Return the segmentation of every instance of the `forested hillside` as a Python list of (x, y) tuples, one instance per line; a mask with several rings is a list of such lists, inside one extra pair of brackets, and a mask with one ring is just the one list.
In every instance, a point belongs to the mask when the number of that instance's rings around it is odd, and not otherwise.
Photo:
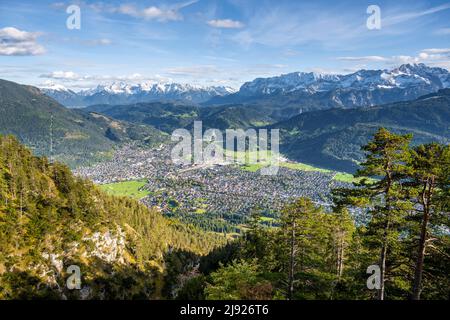
[(280, 129), (281, 143), (280, 151), (295, 160), (333, 169), (354, 172), (358, 167), (358, 163), (364, 159), (364, 154), (360, 147), (367, 143), (380, 126), (400, 134), (414, 133), (413, 143), (417, 144), (435, 141), (441, 143), (448, 144), (450, 140), (450, 89), (445, 89), (433, 94), (424, 96), (416, 100), (366, 108), (344, 110), (338, 109), (305, 113), (272, 125), (271, 128)]
[(88, 113), (67, 109), (52, 99), (45, 95), (37, 88), (18, 84), (0, 79), (0, 134), (13, 134), (23, 143), (30, 147), (37, 154), (51, 156), (70, 165), (86, 164), (109, 156), (114, 147), (122, 143), (137, 141), (151, 144), (160, 143), (165, 138), (160, 131), (150, 126), (130, 124), (93, 113)]
[[(171, 296), (167, 286), (178, 283), (176, 278), (167, 277), (167, 270), (184, 270), (171, 262), (187, 255), (191, 264), (216, 247), (224, 244), (223, 236), (199, 231), (195, 228), (163, 218), (159, 213), (146, 207), (131, 199), (108, 196), (90, 182), (73, 176), (67, 167), (57, 162), (51, 163), (46, 159), (34, 156), (13, 137), (0, 137), (0, 299), (47, 298), (120, 299), (137, 298), (160, 298)], [(82, 278), (81, 290), (70, 291), (66, 286), (67, 268), (71, 265), (80, 266)]]
[(194, 121), (203, 121), (203, 128), (214, 128), (224, 130), (230, 128), (237, 128), (246, 129), (252, 127), (258, 127), (276, 122), (298, 114), (298, 108), (283, 109), (275, 108), (268, 106), (231, 104), (231, 105), (203, 107), (170, 103), (152, 102), (154, 103), (141, 103), (126, 105), (94, 105), (83, 109), (89, 112), (95, 112), (103, 114), (116, 119), (138, 124), (145, 124), (153, 126), (158, 129), (170, 134), (174, 130), (180, 128), (191, 128)]

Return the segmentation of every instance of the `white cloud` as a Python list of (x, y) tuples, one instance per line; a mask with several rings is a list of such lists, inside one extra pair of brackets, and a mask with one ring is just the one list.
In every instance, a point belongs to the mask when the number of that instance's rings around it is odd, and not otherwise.
[(242, 22), (234, 20), (228, 19), (217, 19), (215, 20), (211, 20), (207, 21), (207, 24), (212, 27), (218, 28), (235, 29), (243, 28), (244, 26), (244, 24)]
[(156, 75), (151, 77), (143, 75), (139, 73), (135, 73), (126, 75), (81, 75), (72, 71), (54, 71), (47, 74), (42, 74), (38, 77), (47, 79), (58, 80), (64, 82), (89, 82), (87, 81), (106, 83), (117, 81), (131, 81), (129, 82), (138, 81), (152, 81), (161, 80), (164, 78), (158, 75)]
[(103, 38), (99, 39), (89, 40), (85, 41), (85, 44), (92, 46), (105, 46), (113, 44), (111, 43), (113, 42), (109, 39), (105, 38)]
[[(117, 81), (121, 81), (132, 84), (146, 82), (172, 82), (205, 85), (217, 84), (218, 85), (227, 85), (233, 87), (239, 87), (243, 82), (253, 80), (257, 77), (270, 77), (294, 71), (289, 65), (277, 62), (268, 64), (247, 64), (244, 66), (237, 64), (226, 66), (219, 64), (182, 65), (163, 68), (158, 71), (159, 75), (153, 73), (150, 75), (137, 73), (122, 75), (107, 75), (83, 74), (68, 70), (60, 71), (56, 71), (41, 74), (40, 78), (50, 79), (53, 84), (60, 84), (72, 89), (79, 88), (91, 88), (99, 85), (107, 85)], [(322, 69), (313, 69), (308, 70), (324, 73), (338, 73), (338, 70)], [(48, 81), (45, 81), (42, 86), (46, 86)]]
[(388, 59), (388, 63), (395, 64), (408, 64), (419, 63), (421, 62), (421, 58), (419, 56), (415, 57), (406, 55), (400, 55), (396, 56), (393, 56)]
[(419, 56), (418, 54), (419, 59), (427, 59), (429, 56), (430, 55), (425, 52), (421, 52), (420, 54), (419, 52)]
[(180, 10), (197, 2), (199, 0), (195, 0), (187, 2), (180, 3), (169, 6), (151, 6), (144, 8), (139, 8), (134, 5), (130, 4), (124, 4), (118, 7), (112, 7), (107, 10), (114, 13), (118, 13), (134, 17), (135, 18), (141, 18), (147, 20), (154, 20), (159, 22), (176, 21), (183, 20), (183, 16), (180, 12)]
[(138, 73), (119, 75), (95, 75), (86, 74), (82, 75), (72, 71), (55, 71), (47, 74), (42, 74), (38, 77), (45, 79), (42, 83), (37, 85), (41, 87), (58, 86), (63, 86), (76, 91), (82, 89), (87, 89), (95, 87), (99, 85), (109, 85), (115, 82), (123, 82), (131, 84), (135, 84), (147, 82), (154, 83), (158, 82), (169, 83), (174, 81), (169, 77), (156, 74), (149, 76)]
[(54, 71), (49, 74), (44, 74), (39, 76), (42, 78), (56, 79), (63, 80), (79, 80), (80, 78), (81, 77), (77, 74), (71, 71)]
[(336, 58), (336, 60), (352, 62), (367, 63), (385, 62), (387, 64), (400, 64), (415, 63), (419, 63), (422, 58), (427, 58), (423, 55), (418, 54), (420, 55), (416, 57), (406, 55), (402, 55), (386, 57), (378, 56), (358, 56), (340, 57)]
[(379, 56), (367, 56), (353, 57), (349, 56), (351, 57), (338, 57), (337, 60), (346, 61), (366, 62), (373, 62), (386, 61), (387, 59), (387, 58)]
[(37, 39), (40, 34), (35, 32), (29, 32), (20, 30), (13, 27), (6, 27), (0, 30), (0, 55), (13, 56), (39, 55), (45, 53), (44, 47), (37, 43)]
[(170, 9), (163, 9), (153, 6), (142, 9), (139, 9), (132, 5), (122, 5), (115, 10), (115, 11), (122, 14), (131, 16), (137, 18), (143, 18), (147, 20), (154, 20), (162, 22), (182, 20), (182, 16), (176, 10)]
[(450, 54), (450, 48), (432, 48), (430, 49), (425, 49), (421, 51), (428, 54)]
[(344, 57), (340, 57), (336, 58), (337, 60), (350, 62), (369, 63), (378, 63), (382, 62), (387, 65), (393, 66), (395, 65), (406, 64), (423, 63), (435, 66), (446, 68), (450, 65), (450, 48), (428, 48), (420, 51), (416, 56), (404, 55), (399, 55), (386, 57), (380, 56), (366, 56)]
[(143, 9), (142, 14), (145, 19), (163, 21), (171, 21), (182, 20), (182, 17), (180, 13), (175, 10), (171, 9), (164, 10), (153, 6), (154, 7), (150, 7)]

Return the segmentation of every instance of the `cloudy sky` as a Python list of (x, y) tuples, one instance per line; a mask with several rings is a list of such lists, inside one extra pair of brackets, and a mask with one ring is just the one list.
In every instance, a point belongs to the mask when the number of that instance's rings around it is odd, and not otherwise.
[[(312, 71), (332, 73), (348, 73), (361, 68), (390, 68), (405, 63), (423, 63), (450, 69), (450, 1), (381, 1), (375, 0), (333, 1), (201, 0), (157, 1), (64, 1), (0, 0), (0, 78), (41, 86), (51, 83), (62, 84), (75, 90), (113, 81), (173, 81), (209, 85), (229, 85), (237, 88), (244, 82), (256, 78), (297, 71)], [(368, 29), (366, 22), (370, 15), (366, 12), (369, 5), (379, 5), (381, 16), (381, 29)], [(70, 15), (66, 11), (71, 4), (79, 5), (81, 16), (81, 29), (69, 29), (66, 22)]]

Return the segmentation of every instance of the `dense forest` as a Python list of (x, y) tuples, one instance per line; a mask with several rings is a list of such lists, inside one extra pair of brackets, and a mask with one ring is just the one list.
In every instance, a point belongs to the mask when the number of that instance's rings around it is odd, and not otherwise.
[[(398, 135), (380, 128), (370, 142), (363, 147), (366, 157), (356, 175), (360, 178), (353, 188), (335, 189), (333, 210), (325, 209), (305, 197), (286, 204), (275, 227), (261, 222), (261, 213), (256, 207), (249, 219), (247, 231), (235, 240), (226, 240), (223, 234), (201, 231), (191, 225), (167, 218), (131, 199), (108, 196), (89, 181), (74, 177), (66, 166), (34, 156), (11, 136), (0, 138), (0, 299), (26, 298), (85, 299), (314, 299), (450, 299), (450, 146), (435, 143), (411, 146), (412, 135)], [(82, 272), (81, 290), (68, 290), (65, 285), (70, 264), (79, 266)], [(378, 269), (378, 279), (373, 278), (373, 270)]]
[[(166, 271), (173, 255), (188, 253), (193, 261), (225, 243), (223, 236), (200, 231), (193, 227), (162, 217), (159, 212), (152, 210), (131, 199), (108, 196), (89, 181), (74, 177), (67, 167), (57, 162), (51, 163), (47, 159), (34, 156), (12, 136), (0, 137), (0, 299), (53, 298), (83, 298), (124, 299), (139, 298), (146, 299), (163, 297)], [(81, 290), (69, 291), (66, 286), (67, 268), (74, 264), (81, 269), (83, 286)]]

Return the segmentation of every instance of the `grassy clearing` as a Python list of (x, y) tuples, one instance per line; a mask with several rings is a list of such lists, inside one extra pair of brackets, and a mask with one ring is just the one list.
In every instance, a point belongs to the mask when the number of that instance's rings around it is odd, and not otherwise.
[(358, 183), (362, 181), (360, 180), (367, 179), (368, 179), (369, 184), (371, 182), (377, 181), (375, 179), (363, 177), (359, 177), (357, 178), (355, 177), (351, 174), (339, 172), (334, 176), (334, 180), (343, 182), (352, 183)]
[(194, 213), (199, 214), (203, 214), (207, 213), (207, 204), (204, 203), (205, 199), (201, 198), (197, 199), (197, 205), (195, 210)]
[[(284, 167), (289, 169), (303, 171), (310, 171), (319, 172), (330, 173), (333, 171), (326, 169), (325, 169), (302, 163), (294, 162), (290, 162), (282, 161), (282, 160), (278, 162), (278, 166), (280, 167)], [(271, 155), (269, 153), (269, 160), (260, 162), (255, 164), (252, 164), (248, 163), (248, 155), (246, 158), (246, 163), (240, 167), (244, 170), (252, 172), (255, 172), (267, 166), (271, 163), (270, 159)], [(277, 165), (276, 161), (272, 161), (273, 165)]]
[(224, 151), (223, 149), (224, 154), (227, 159), (232, 158), (236, 160), (241, 159), (245, 159), (243, 160), (245, 164), (250, 164), (250, 160), (251, 158), (254, 162), (257, 158), (259, 160), (261, 164), (265, 164), (266, 165), (270, 164), (272, 158), (275, 159), (276, 154), (272, 154), (271, 150), (264, 151), (248, 151), (250, 150), (242, 151), (234, 151), (225, 149)]
[(247, 164), (242, 166), (241, 165), (241, 169), (249, 172), (256, 172), (262, 168), (266, 166), (262, 164)]
[[(317, 167), (303, 163), (293, 162), (280, 161), (278, 165), (281, 167), (283, 167), (294, 170), (315, 172), (332, 173), (335, 171)], [(358, 182), (364, 178), (356, 178), (351, 174), (343, 172), (336, 172), (332, 180), (349, 183)], [(247, 171), (252, 172), (256, 172), (262, 168), (266, 167), (268, 163), (262, 162), (263, 163), (251, 164), (246, 164), (241, 166), (241, 169)]]
[(358, 182), (362, 179), (360, 178), (356, 178), (351, 174), (339, 172), (337, 173), (336, 173), (333, 179), (337, 181), (338, 181), (349, 183)]
[(276, 222), (277, 220), (271, 217), (267, 217), (264, 216), (260, 217), (260, 221), (267, 222)]
[(332, 172), (332, 171), (325, 169), (316, 167), (302, 163), (284, 162), (280, 162), (280, 166), (295, 170), (305, 171), (309, 171), (320, 172), (328, 173)]
[(103, 190), (112, 195), (117, 196), (125, 196), (136, 199), (140, 199), (150, 194), (150, 191), (140, 189), (147, 183), (148, 180), (142, 179), (140, 180), (127, 181), (105, 184), (100, 186)]
[(197, 208), (195, 211), (196, 214), (204, 214), (206, 213), (206, 209), (204, 208)]

